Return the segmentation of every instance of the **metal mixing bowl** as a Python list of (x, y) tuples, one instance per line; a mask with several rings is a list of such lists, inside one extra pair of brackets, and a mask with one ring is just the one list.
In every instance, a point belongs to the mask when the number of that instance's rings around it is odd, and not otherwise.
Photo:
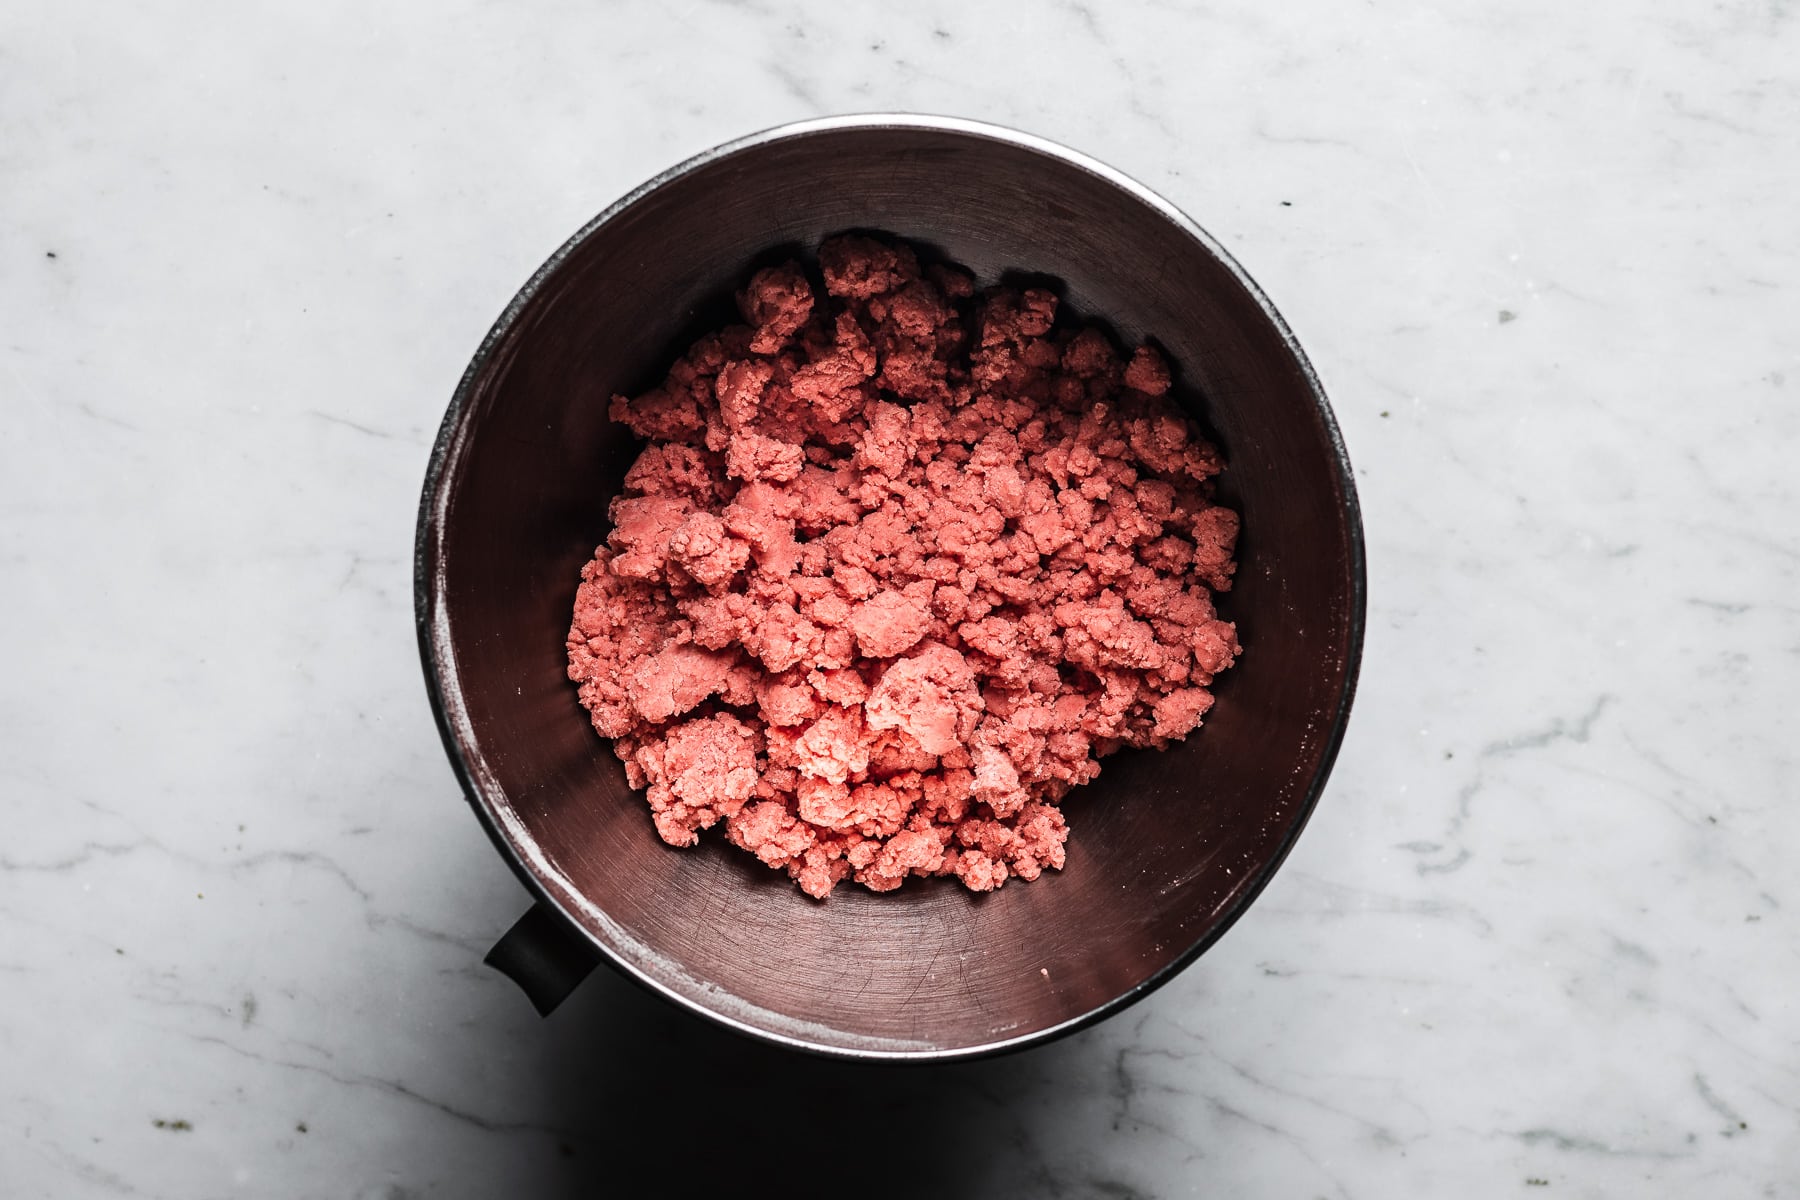
[[(1326, 782), (1351, 704), (1364, 625), (1364, 549), (1350, 466), (1318, 379), (1274, 307), (1217, 243), (1167, 202), (1102, 164), (1034, 137), (964, 120), (866, 115), (804, 122), (735, 141), (677, 166), (606, 210), (559, 249), (514, 298), (477, 352), (447, 411), (424, 485), (416, 549), (417, 622), (427, 681), (450, 758), (476, 812), (538, 902), (490, 956), (547, 1009), (602, 960), (677, 1003), (743, 1032), (795, 1047), (866, 1059), (952, 1059), (1037, 1043), (1117, 1011), (1187, 966), (1247, 909), (1293, 844)], [(844, 886), (820, 904), (713, 832), (690, 851), (667, 848), (565, 679), (565, 639), (580, 569), (607, 532), (607, 507), (638, 447), (606, 414), (609, 395), (648, 387), (693, 337), (734, 320), (730, 293), (754, 268), (851, 227), (901, 236), (992, 281), (1013, 270), (1055, 277), (1068, 309), (1107, 321), (1127, 344), (1153, 335), (1176, 365), (1177, 397), (1217, 440), (1228, 462), (1219, 495), (1243, 515), (1239, 575), (1221, 610), (1237, 622), (1245, 654), (1220, 680), (1206, 725), (1174, 750), (1121, 753), (1063, 803), (1071, 829), (1065, 870), (978, 897), (949, 880), (916, 881), (886, 896)]]

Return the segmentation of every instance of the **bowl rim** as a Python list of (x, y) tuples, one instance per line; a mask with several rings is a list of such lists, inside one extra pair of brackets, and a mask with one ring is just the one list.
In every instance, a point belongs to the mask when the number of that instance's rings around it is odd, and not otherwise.
[[(481, 341), (452, 396), (430, 454), (418, 511), (414, 551), (415, 624), (428, 697), (454, 774), (488, 836), (536, 901), (576, 930), (601, 960), (635, 983), (697, 1016), (758, 1041), (833, 1059), (906, 1063), (940, 1063), (985, 1058), (1057, 1040), (1118, 1013), (1147, 996), (1190, 966), (1240, 919), (1283, 864), (1317, 807), (1341, 747), (1358, 682), (1366, 623), (1366, 555), (1360, 505), (1347, 449), (1318, 375), (1288, 324), (1258, 284), (1217, 240), (1180, 209), (1145, 185), (1098, 160), (1045, 138), (1001, 125), (961, 117), (874, 111), (828, 116), (775, 125), (716, 145), (667, 168), (602, 210), (555, 250), (516, 293)], [(1325, 730), (1320, 763), (1282, 840), (1247, 887), (1195, 942), (1139, 983), (1077, 1017), (1018, 1036), (956, 1048), (898, 1049), (836, 1045), (759, 1026), (679, 992), (644, 972), (594, 935), (544, 881), (553, 869), (510, 807), (488, 801), (486, 788), (499, 789), (474, 751), (477, 743), (459, 685), (446, 605), (441, 536), (449, 516), (448, 466), (459, 456), (466, 430), (462, 419), (496, 353), (546, 282), (591, 236), (654, 191), (712, 163), (764, 145), (849, 129), (947, 132), (1022, 148), (1093, 174), (1157, 212), (1223, 265), (1271, 323), (1302, 374), (1320, 418), (1343, 499), (1350, 581), (1349, 637), (1343, 686)], [(610, 925), (603, 912), (590, 904), (588, 915)]]

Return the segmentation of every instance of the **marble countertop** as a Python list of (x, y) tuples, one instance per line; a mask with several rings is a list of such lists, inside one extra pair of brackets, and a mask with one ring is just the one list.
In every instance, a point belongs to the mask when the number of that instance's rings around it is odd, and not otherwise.
[[(1430, 5), (922, 4), (881, 20), (862, 6), (797, 2), (114, 7), (22, 1), (0, 13), (0, 666), (0, 1191), (10, 1197), (472, 1197), (600, 1195), (628, 1161), (658, 1165), (693, 1187), (759, 1176), (791, 1187), (985, 1197), (1800, 1196), (1800, 815), (1794, 713), (1800, 697), (1800, 73), (1800, 7), (1776, 2)], [(468, 356), (515, 287), (588, 216), (660, 169), (726, 138), (801, 116), (879, 108), (951, 113), (1006, 123), (1089, 151), (1162, 191), (1220, 238), (1284, 309), (1329, 387), (1357, 469), (1369, 537), (1370, 625), (1359, 701), (1332, 785), (1294, 855), (1247, 917), (1180, 979), (1118, 1018), (1039, 1051), (971, 1065), (894, 1071), (784, 1056), (681, 1015), (602, 971), (547, 1021), (478, 960), (526, 898), (461, 801), (426, 705), (411, 624), (410, 541), (428, 444)]]

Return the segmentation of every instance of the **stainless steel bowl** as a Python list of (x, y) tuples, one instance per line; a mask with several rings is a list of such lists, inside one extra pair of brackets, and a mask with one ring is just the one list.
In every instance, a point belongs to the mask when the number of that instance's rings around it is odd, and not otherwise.
[[(950, 1059), (1038, 1043), (1117, 1011), (1190, 963), (1246, 910), (1293, 844), (1326, 782), (1352, 699), (1364, 624), (1363, 544), (1350, 466), (1319, 382), (1275, 308), (1216, 242), (1165, 200), (1100, 163), (1035, 137), (959, 119), (880, 115), (805, 121), (732, 142), (673, 168), (606, 210), (561, 247), (514, 298), (476, 354), (448, 409), (424, 486), (417, 541), (417, 621), (426, 679), (451, 760), (478, 815), (537, 901), (491, 956), (547, 1010), (600, 960), (677, 1003), (736, 1029), (788, 1046), (863, 1059)], [(608, 395), (649, 386), (693, 336), (732, 321), (731, 291), (754, 268), (850, 228), (897, 234), (992, 281), (1014, 271), (1055, 278), (1067, 307), (1107, 321), (1126, 342), (1154, 336), (1177, 367), (1177, 398), (1213, 433), (1229, 460), (1220, 494), (1243, 514), (1238, 584), (1221, 606), (1238, 624), (1245, 655), (1222, 679), (1205, 727), (1175, 750), (1121, 754), (1063, 804), (1072, 829), (1065, 870), (978, 897), (947, 880), (914, 882), (887, 896), (846, 887), (819, 904), (715, 835), (687, 852), (665, 847), (565, 680), (564, 642), (580, 567), (607, 532), (607, 505), (637, 447), (606, 415)]]

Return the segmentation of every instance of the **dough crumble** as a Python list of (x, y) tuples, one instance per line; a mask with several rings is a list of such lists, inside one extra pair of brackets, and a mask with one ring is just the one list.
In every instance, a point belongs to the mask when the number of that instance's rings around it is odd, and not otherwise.
[(1096, 327), (1056, 325), (1057, 297), (1042, 288), (977, 290), (963, 270), (922, 264), (904, 243), (841, 235), (820, 246), (821, 290), (798, 263), (757, 271), (737, 298), (744, 321), (698, 340), (650, 392), (612, 399), (610, 414), (647, 442), (611, 507), (612, 532), (583, 570), (568, 641), (569, 673), (598, 733), (610, 739), (666, 843), (691, 846), (711, 826), (819, 899), (845, 878), (887, 892), (912, 875), (951, 875), (978, 892), (1063, 867), (1067, 827), (1057, 801), (1098, 774), (1099, 760), (1125, 746), (1163, 747), (1192, 733), (1213, 703), (1209, 685), (1240, 653), (1234, 625), (1217, 617), (1213, 596), (1230, 588), (1239, 517), (1211, 499), (1223, 461), (1169, 397), (1170, 366), (1149, 344), (1124, 355)]

